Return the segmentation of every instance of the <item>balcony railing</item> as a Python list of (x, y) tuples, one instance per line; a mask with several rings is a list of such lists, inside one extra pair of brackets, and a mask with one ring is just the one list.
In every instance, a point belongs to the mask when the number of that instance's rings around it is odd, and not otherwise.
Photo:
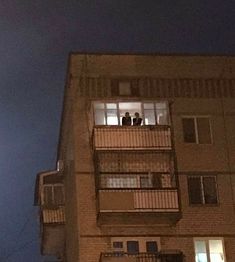
[(169, 126), (138, 126), (140, 127), (134, 126), (127, 127), (119, 126), (96, 126), (94, 129), (94, 146), (96, 150), (101, 150), (110, 149), (108, 150), (123, 149), (157, 149), (168, 150), (172, 148), (171, 141), (171, 132)]
[(161, 261), (157, 259), (159, 257), (158, 253), (140, 253), (136, 254), (122, 253), (113, 253), (109, 252), (111, 253), (102, 253), (100, 257), (100, 261), (98, 262), (156, 262)]
[(114, 188), (110, 189), (99, 189), (99, 211), (102, 212), (156, 212), (160, 213), (169, 212), (179, 212), (178, 192), (179, 191), (175, 188), (153, 189), (149, 188), (141, 189), (117, 189)]
[(61, 224), (65, 223), (65, 207), (63, 206), (59, 206), (55, 207), (43, 207), (41, 213), (42, 211), (42, 222), (45, 224), (53, 224), (57, 223)]

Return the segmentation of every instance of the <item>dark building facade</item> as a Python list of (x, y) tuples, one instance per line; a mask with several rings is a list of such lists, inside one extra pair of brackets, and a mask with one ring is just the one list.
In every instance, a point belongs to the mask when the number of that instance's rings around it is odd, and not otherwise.
[[(37, 185), (37, 203), (41, 206), (42, 246), (45, 254), (53, 253), (65, 261), (72, 262), (82, 261), (91, 262), (174, 262), (233, 262), (235, 258), (235, 204), (234, 200), (235, 168), (235, 58), (223, 56), (183, 56), (80, 54), (70, 54), (65, 92), (64, 106), (58, 154), (59, 166), (58, 171), (41, 173)], [(65, 190), (65, 206), (62, 198)]]

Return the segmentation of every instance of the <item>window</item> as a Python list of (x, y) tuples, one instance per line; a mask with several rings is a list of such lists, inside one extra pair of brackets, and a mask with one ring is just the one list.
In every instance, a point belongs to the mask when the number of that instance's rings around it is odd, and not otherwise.
[(183, 132), (184, 142), (188, 143), (207, 144), (211, 144), (212, 142), (211, 132), (210, 121), (209, 117), (184, 117), (182, 118)]
[(129, 79), (112, 79), (111, 84), (111, 92), (112, 96), (138, 96), (140, 95), (138, 86), (136, 85), (135, 81), (133, 81)]
[(43, 186), (43, 204), (48, 205), (63, 205), (64, 203), (64, 190), (63, 185), (52, 185), (48, 184)]
[(216, 176), (189, 176), (188, 179), (188, 184), (189, 200), (190, 204), (217, 204), (218, 202), (217, 195)]
[(195, 257), (195, 262), (225, 262), (225, 255), (224, 248), (223, 239), (216, 239), (202, 238), (200, 239), (194, 239)]
[(124, 117), (126, 112), (129, 112), (131, 119), (135, 118), (135, 114), (137, 111), (142, 119), (143, 119), (142, 124), (145, 125), (157, 125), (155, 124), (164, 125), (168, 125), (169, 121), (168, 104), (165, 102), (150, 102), (146, 103), (138, 102), (125, 102), (111, 103), (94, 102), (94, 117), (96, 125), (121, 125), (122, 121), (122, 117)]
[(137, 241), (127, 241), (127, 253), (132, 254), (138, 254), (139, 252), (139, 242)]
[(158, 252), (158, 246), (156, 241), (147, 241), (146, 244), (146, 252), (149, 253), (154, 253)]
[(116, 248), (120, 249), (123, 249), (123, 242), (119, 241), (114, 241), (113, 244), (113, 248), (118, 249)]

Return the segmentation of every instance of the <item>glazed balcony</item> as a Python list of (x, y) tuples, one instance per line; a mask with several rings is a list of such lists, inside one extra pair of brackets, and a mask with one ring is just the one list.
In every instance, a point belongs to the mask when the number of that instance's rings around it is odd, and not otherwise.
[(172, 150), (171, 135), (171, 131), (169, 126), (156, 125), (154, 126), (128, 126), (130, 127), (122, 126), (94, 126), (94, 146), (95, 150), (121, 150), (119, 149), (126, 150), (139, 150), (143, 149), (154, 150)]
[(172, 178), (169, 174), (164, 174), (159, 178), (158, 174), (151, 174), (151, 176), (147, 174), (127, 174), (102, 174), (100, 176), (99, 189), (97, 190), (98, 198), (98, 219), (100, 224), (147, 224), (145, 223), (154, 224), (175, 224), (180, 218), (180, 208), (178, 196), (178, 190), (175, 185), (175, 182), (172, 182)]
[(109, 252), (111, 253), (103, 253), (101, 254), (99, 262), (157, 262), (161, 260), (158, 260), (158, 254), (144, 253), (133, 254), (123, 253), (113, 253)]

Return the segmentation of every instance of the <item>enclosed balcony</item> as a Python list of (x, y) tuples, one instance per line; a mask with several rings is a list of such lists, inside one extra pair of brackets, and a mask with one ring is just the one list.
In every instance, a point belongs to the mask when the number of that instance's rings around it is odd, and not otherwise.
[(101, 224), (111, 224), (115, 223), (120, 224), (131, 224), (135, 223), (140, 224), (144, 223), (159, 224), (174, 224), (180, 219), (180, 209), (178, 197), (178, 190), (174, 178), (171, 174), (163, 173), (162, 174), (156, 173), (141, 173), (137, 174), (131, 173), (117, 174), (100, 174), (99, 179), (99, 188), (97, 192), (98, 196), (98, 219)]
[(171, 131), (169, 126), (159, 125), (151, 125), (147, 126), (94, 126), (94, 149), (97, 150), (141, 150), (145, 149), (152, 150), (172, 150), (171, 135)]

